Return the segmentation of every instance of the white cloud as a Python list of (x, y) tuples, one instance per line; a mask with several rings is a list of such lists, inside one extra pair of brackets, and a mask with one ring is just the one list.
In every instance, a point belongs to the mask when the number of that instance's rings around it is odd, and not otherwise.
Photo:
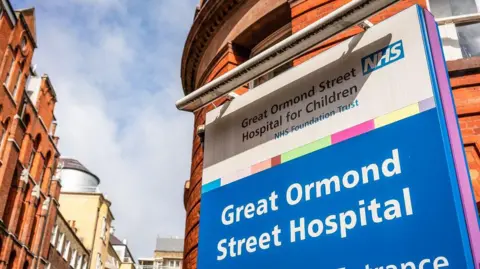
[(141, 1), (142, 5), (137, 1), (115, 0), (45, 0), (32, 3), (37, 7), (37, 32), (39, 47), (34, 60), (38, 65), (38, 71), (49, 73), (57, 93), (59, 102), (56, 108), (56, 114), (59, 124), (57, 133), (60, 137), (60, 151), (67, 156), (74, 156), (100, 177), (102, 182), (100, 186), (112, 202), (117, 236), (128, 238), (130, 246), (136, 257), (152, 255), (157, 234), (165, 236), (176, 235), (183, 236), (184, 229), (183, 188), (184, 181), (189, 178), (193, 115), (175, 110), (174, 101), (181, 96), (180, 69), (181, 54), (188, 29), (193, 19), (196, 0)]

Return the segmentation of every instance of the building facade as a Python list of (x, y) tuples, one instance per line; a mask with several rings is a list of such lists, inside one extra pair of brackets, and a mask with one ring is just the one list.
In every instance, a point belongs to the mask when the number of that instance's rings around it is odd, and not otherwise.
[(54, 269), (89, 269), (90, 253), (76, 234), (77, 230), (75, 221), (67, 221), (59, 211), (57, 215), (50, 242), (50, 248), (48, 256), (49, 268)]
[[(127, 244), (127, 240), (125, 239), (122, 241), (117, 238), (113, 233), (110, 238), (110, 244), (115, 252), (117, 257), (118, 257), (118, 262), (116, 263), (116, 267), (110, 267), (113, 269), (134, 269), (136, 266), (136, 262)], [(112, 259), (113, 257), (114, 259), (115, 255), (111, 255)]]
[(89, 268), (101, 269), (105, 267), (109, 256), (110, 240), (112, 225), (114, 218), (110, 209), (111, 203), (99, 190), (100, 179), (96, 175), (91, 172), (78, 161), (74, 159), (68, 159), (64, 158), (60, 161), (63, 165), (61, 172), (62, 191), (59, 199), (60, 205), (59, 209), (61, 213), (67, 220), (75, 223), (76, 233), (85, 246), (90, 252)]
[(57, 100), (54, 89), (48, 76), (39, 76), (31, 66), (36, 43), (35, 12), (34, 8), (14, 11), (9, 1), (1, 1), (0, 6), (0, 109), (0, 268), (46, 268), (50, 237), (55, 221), (61, 183), (55, 175), (59, 153), (57, 146), (58, 139), (55, 135), (56, 124), (54, 111)]
[(178, 269), (183, 267), (183, 259), (184, 239), (178, 238), (162, 238), (158, 237), (156, 241), (156, 245), (153, 257), (151, 258), (142, 258), (138, 259), (138, 269)]
[[(348, 0), (238, 0), (232, 1), (216, 0), (201, 1), (196, 10), (194, 20), (184, 47), (181, 72), (184, 94), (188, 94), (232, 69), (261, 52), (349, 2)], [(369, 19), (371, 23), (376, 24), (415, 4), (428, 8), (435, 15), (439, 25), (458, 114), (477, 204), (480, 200), (480, 5), (476, 0), (447, 0), (443, 1), (425, 0), (402, 0)], [(205, 113), (226, 101), (225, 97), (220, 99), (194, 113), (194, 126), (191, 171), (190, 179), (185, 183), (184, 202), (187, 214), (185, 236), (184, 259), (184, 268), (191, 269), (196, 268), (200, 210), (203, 161), (203, 151), (201, 129), (205, 122)], [(292, 61), (250, 82), (236, 90), (236, 94), (241, 94), (276, 76), (291, 67), (296, 66), (342, 41), (364, 31), (363, 27), (357, 26), (349, 29), (320, 44)]]

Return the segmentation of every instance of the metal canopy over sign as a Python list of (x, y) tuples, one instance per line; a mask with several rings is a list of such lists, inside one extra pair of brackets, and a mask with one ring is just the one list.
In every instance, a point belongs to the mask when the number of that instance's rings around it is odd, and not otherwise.
[(198, 261), (199, 269), (234, 268), (351, 268), (381, 269), (479, 268), (480, 231), (450, 87), (436, 24), (432, 15), (419, 7), (414, 6), (269, 81), (207, 114)]
[(203, 86), (177, 101), (176, 105), (179, 110), (195, 111), (215, 100), (229, 93), (269, 71), (270, 71), (289, 61), (312, 48), (321, 42), (353, 26), (363, 22), (369, 17), (400, 0), (353, 0), (344, 5), (271, 47)]

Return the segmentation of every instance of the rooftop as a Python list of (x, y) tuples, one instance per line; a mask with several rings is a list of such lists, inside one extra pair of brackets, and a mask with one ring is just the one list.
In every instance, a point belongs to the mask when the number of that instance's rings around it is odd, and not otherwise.
[(100, 181), (98, 177), (84, 166), (81, 162), (75, 159), (71, 158), (61, 158), (61, 160), (63, 163), (63, 169), (71, 169), (79, 171), (84, 172), (91, 175), (100, 183)]
[(124, 243), (115, 236), (112, 233), (110, 236), (110, 243), (113, 245), (125, 245)]
[(158, 251), (181, 252), (183, 252), (184, 246), (184, 239), (182, 238), (157, 238), (156, 241), (156, 246), (155, 250)]

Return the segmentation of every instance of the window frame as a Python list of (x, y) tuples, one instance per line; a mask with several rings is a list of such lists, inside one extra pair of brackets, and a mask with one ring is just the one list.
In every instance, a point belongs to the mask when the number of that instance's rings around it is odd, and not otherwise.
[(59, 243), (58, 241), (57, 247), (56, 249), (58, 253), (63, 254), (63, 246), (65, 239), (65, 234), (60, 232)]
[(23, 71), (21, 66), (19, 64), (18, 69), (18, 73), (14, 87), (12, 91), (12, 95), (15, 99), (18, 92), (19, 86), (19, 85), (23, 76)]
[(100, 237), (103, 241), (104, 240), (106, 239), (107, 227), (107, 218), (105, 216), (103, 217), (102, 218), (101, 234)]
[(9, 89), (11, 82), (12, 74), (15, 66), (15, 62), (16, 58), (14, 53), (9, 49), (8, 52), (11, 56), (10, 64), (8, 69), (7, 72), (4, 82), (5, 87), (9, 90)]
[(66, 240), (66, 244), (65, 249), (63, 255), (62, 254), (63, 259), (67, 261), (68, 260), (68, 256), (70, 251), (71, 242), (68, 240)]
[(97, 269), (102, 269), (103, 264), (102, 263), (101, 258), (101, 254), (99, 253), (97, 253), (96, 268)]
[(77, 260), (77, 261), (75, 269), (82, 269), (83, 257), (83, 255), (78, 255)]
[(8, 138), (8, 129), (10, 124), (10, 120), (9, 118), (0, 123), (0, 152), (4, 151), (3, 150), (4, 145), (6, 145), (6, 142)]
[[(435, 17), (435, 20), (440, 27), (443, 26), (448, 27), (446, 26), (451, 25), (454, 27), (457, 40), (459, 48), (456, 48), (456, 54), (461, 55), (461, 58), (456, 57), (452, 57), (451, 60), (467, 59), (471, 57), (465, 57), (461, 47), (460, 39), (458, 30), (458, 26), (474, 23), (480, 25), (480, 2), (477, 0), (472, 0), (477, 6), (477, 12), (473, 13), (443, 17)], [(435, 16), (432, 11), (431, 1), (436, 1), (434, 0), (426, 0), (427, 9)], [(448, 61), (450, 57), (449, 58), (447, 54), (445, 55)], [(473, 57), (480, 57), (480, 55), (476, 55), (478, 56)], [(445, 37), (441, 35), (442, 39)], [(456, 1), (454, 0), (448, 0), (451, 1)], [(446, 37), (449, 38), (449, 36)]]
[[(264, 51), (273, 46), (292, 35), (292, 23), (290, 22), (282, 26), (265, 38), (252, 48), (249, 57), (252, 58)], [(255, 89), (255, 88), (272, 79), (284, 72), (293, 67), (292, 60), (279, 66), (272, 70), (267, 72), (247, 83), (249, 90)], [(282, 70), (279, 74), (278, 70)]]
[(70, 267), (75, 268), (77, 261), (77, 250), (75, 249), (73, 249), (71, 258), (70, 259)]
[(59, 227), (57, 223), (54, 227), (53, 231), (52, 229), (51, 241), (50, 239), (50, 244), (55, 247), (57, 238), (58, 232)]

